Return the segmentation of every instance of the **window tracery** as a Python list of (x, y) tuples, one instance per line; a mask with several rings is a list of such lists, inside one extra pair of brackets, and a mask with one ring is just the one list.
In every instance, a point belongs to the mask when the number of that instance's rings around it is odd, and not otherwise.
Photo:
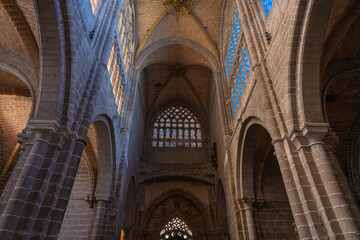
[(251, 60), (247, 50), (246, 42), (244, 34), (241, 30), (241, 23), (239, 20), (238, 11), (234, 15), (233, 24), (229, 38), (226, 55), (224, 60), (225, 64), (225, 68), (228, 87), (229, 85), (230, 92), (232, 109), (235, 117), (241, 104), (240, 104), (246, 84), (246, 80), (249, 75), (251, 70), (250, 65)]
[[(118, 27), (115, 31), (115, 35), (108, 62), (107, 67), (109, 78), (112, 88), (118, 113), (121, 116), (123, 116), (125, 111), (125, 104), (127, 97), (126, 88), (128, 81), (126, 80), (130, 78), (131, 62), (131, 57), (133, 53), (133, 46), (134, 44), (132, 40), (133, 26), (133, 19), (132, 21), (133, 13), (133, 7), (130, 1), (126, 0), (122, 4), (120, 17)], [(91, 0), (92, 5), (93, 7), (93, 3), (97, 5), (100, 0)]]
[(152, 139), (152, 147), (158, 147), (173, 148), (177, 147), (194, 148), (203, 148), (202, 138), (201, 125), (196, 116), (190, 111), (185, 107), (176, 105), (168, 108), (158, 116), (153, 126)]
[(175, 239), (183, 238), (181, 239), (193, 240), (193, 234), (191, 230), (186, 224), (184, 221), (177, 217), (175, 217), (167, 223), (160, 233), (160, 240), (173, 239), (171, 238), (178, 237)]

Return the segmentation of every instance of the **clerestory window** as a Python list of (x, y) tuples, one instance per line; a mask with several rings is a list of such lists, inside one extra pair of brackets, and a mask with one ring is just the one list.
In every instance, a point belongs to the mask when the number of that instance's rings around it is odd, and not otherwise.
[(168, 108), (159, 115), (155, 122), (153, 126), (152, 139), (152, 147), (167, 148), (185, 147), (186, 148), (203, 148), (201, 125), (196, 116), (189, 110), (185, 107), (177, 105)]

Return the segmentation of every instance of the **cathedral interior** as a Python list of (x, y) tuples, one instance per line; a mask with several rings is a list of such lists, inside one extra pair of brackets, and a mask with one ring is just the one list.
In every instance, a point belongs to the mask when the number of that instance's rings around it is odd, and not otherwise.
[(0, 239), (53, 239), (176, 240), (303, 239), (360, 239), (360, 0), (0, 0)]

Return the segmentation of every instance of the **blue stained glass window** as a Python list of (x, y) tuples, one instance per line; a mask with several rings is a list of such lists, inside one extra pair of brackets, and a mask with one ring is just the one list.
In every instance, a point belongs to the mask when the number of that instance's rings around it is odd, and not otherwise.
[(158, 147), (163, 147), (163, 141), (161, 141), (158, 143)]
[(237, 91), (236, 82), (234, 82), (234, 89), (235, 97), (236, 107), (240, 106), (239, 105), (239, 97)]
[(234, 115), (236, 115), (236, 109), (233, 93), (232, 95), (232, 103)]
[(229, 43), (231, 54), (231, 59), (235, 58), (234, 57), (234, 46), (232, 42), (231, 38), (229, 38)]
[(158, 129), (156, 128), (154, 128), (153, 133), (153, 138), (156, 139), (157, 139), (158, 135)]
[[(162, 139), (164, 138), (164, 130), (161, 128), (159, 132), (159, 138)], [(159, 142), (159, 144), (160, 144), (160, 143)]]
[(237, 38), (234, 28), (232, 28), (232, 35), (235, 48), (236, 48), (237, 44)]
[(241, 75), (243, 82), (243, 83), (244, 88), (246, 84), (246, 80), (243, 68), (243, 66), (244, 65), (240, 64), (240, 69)]
[(240, 33), (240, 26), (237, 15), (235, 13), (234, 15), (234, 19), (237, 35), (241, 34)]
[(273, 2), (273, 0), (261, 0), (264, 10), (266, 14), (266, 16), (268, 16), (272, 6)]
[(191, 147), (194, 148), (196, 147), (196, 142), (191, 142)]
[(178, 146), (181, 147), (183, 146), (183, 142), (178, 142)]
[(185, 129), (185, 139), (188, 140), (189, 138), (189, 130), (187, 129)]
[(228, 62), (230, 70), (232, 67), (232, 61), (230, 53), (230, 50), (228, 50), (227, 54), (228, 58)]
[(172, 129), (172, 139), (177, 139), (177, 130), (176, 129)]
[(190, 143), (189, 142), (185, 142), (185, 147), (189, 147), (190, 145)]
[(198, 148), (201, 148), (202, 147), (202, 143), (200, 142), (197, 143)]
[(157, 141), (153, 141), (152, 144), (153, 147), (157, 147)]
[(170, 142), (166, 141), (165, 143), (165, 147), (170, 147)]
[(165, 134), (165, 138), (168, 139), (170, 138), (170, 129), (166, 129)]
[(227, 77), (228, 79), (230, 77), (230, 73), (229, 69), (228, 60), (225, 61), (226, 65), (226, 69)]
[(243, 95), (243, 93), (240, 81), (239, 73), (237, 71), (237, 84), (240, 96), (241, 99)]
[(197, 140), (201, 140), (202, 136), (201, 135), (201, 131), (199, 128), (197, 131)]
[(241, 49), (243, 50), (243, 58), (245, 65), (247, 76), (249, 74), (250, 70), (248, 59), (246, 53), (245, 48)]
[(194, 140), (195, 140), (195, 130), (192, 129), (190, 132), (191, 139)]
[(171, 147), (176, 147), (177, 144), (176, 141), (172, 141), (171, 143)]
[(198, 122), (196, 125), (197, 128), (200, 128), (200, 124)]

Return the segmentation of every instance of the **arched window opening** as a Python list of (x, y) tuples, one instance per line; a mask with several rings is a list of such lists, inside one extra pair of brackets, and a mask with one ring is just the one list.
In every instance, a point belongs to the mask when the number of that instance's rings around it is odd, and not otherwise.
[(202, 148), (203, 144), (202, 139), (201, 125), (196, 116), (190, 111), (186, 108), (182, 106), (173, 106), (167, 109), (159, 115), (155, 122), (153, 126), (152, 139), (152, 147), (169, 148), (183, 147), (190, 148)]
[(264, 9), (266, 16), (268, 16), (270, 12), (273, 2), (273, 0), (261, 0), (262, 5)]
[(251, 70), (250, 67), (251, 60), (246, 47), (246, 42), (244, 34), (241, 30), (238, 13), (238, 11), (234, 15), (233, 24), (229, 38), (226, 56), (224, 56), (225, 72), (226, 77), (230, 92), (232, 110), (234, 114), (233, 116), (235, 117), (238, 110), (241, 106), (241, 99), (243, 96), (246, 84), (246, 79), (249, 75)]
[(159, 235), (160, 235), (160, 240), (165, 240), (180, 239), (193, 240), (193, 234), (191, 230), (183, 220), (177, 217), (174, 217), (173, 219), (169, 221), (161, 231)]
[(126, 81), (124, 73), (123, 64), (122, 65), (121, 55), (119, 51), (119, 46), (117, 41), (114, 41), (111, 51), (107, 66), (108, 74), (109, 74), (110, 82), (112, 87), (116, 105), (118, 110), (118, 113), (121, 117), (123, 114), (124, 107), (124, 102), (126, 98), (124, 86)]

